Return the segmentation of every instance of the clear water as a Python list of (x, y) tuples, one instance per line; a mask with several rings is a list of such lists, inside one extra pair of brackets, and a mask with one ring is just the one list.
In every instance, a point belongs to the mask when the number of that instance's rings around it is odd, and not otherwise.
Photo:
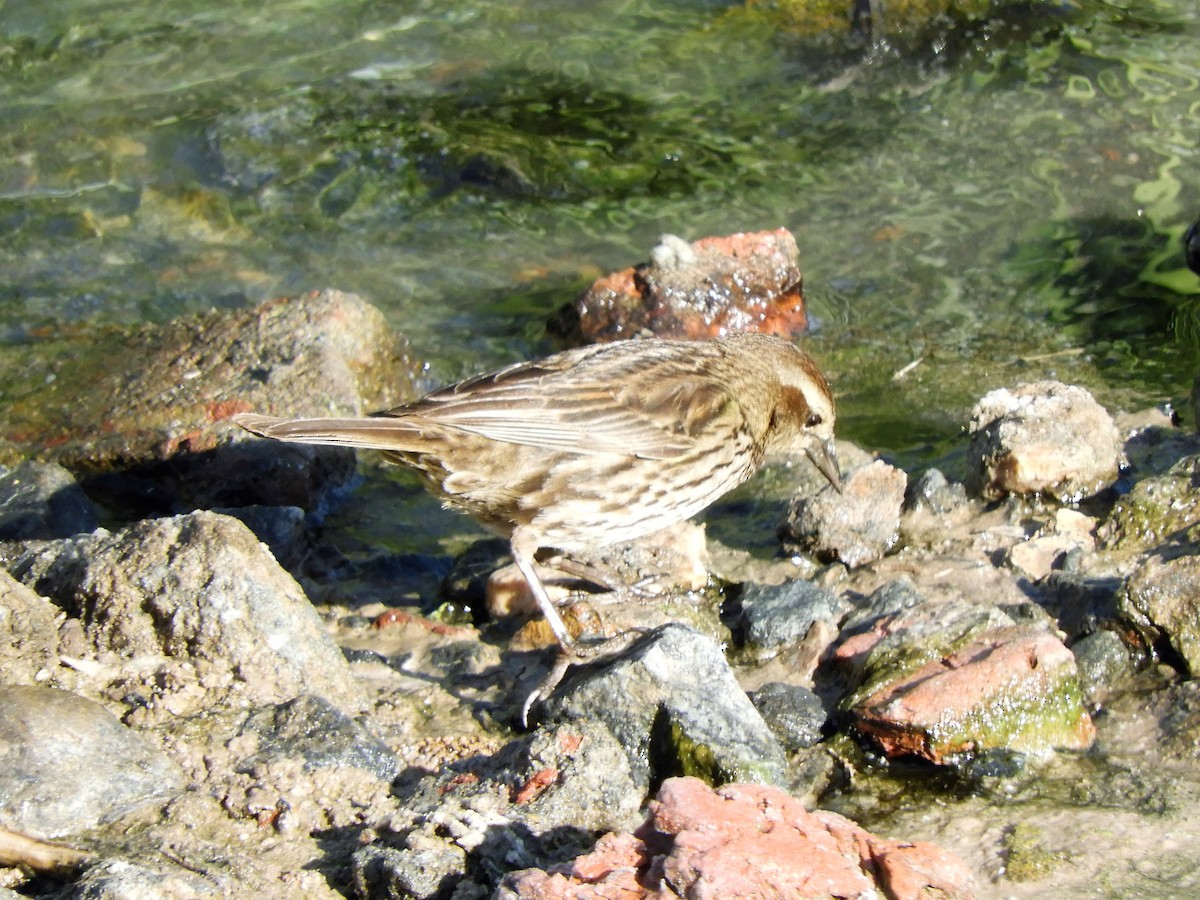
[[(991, 387), (1048, 375), (1084, 382), (1114, 406), (1129, 408), (1182, 399), (1196, 363), (1198, 279), (1181, 267), (1179, 236), (1200, 209), (1200, 175), (1196, 166), (1200, 9), (1192, 0), (999, 4), (993, 20), (902, 29), (872, 50), (791, 35), (763, 16), (716, 2), (395, 2), (117, 3), (8, 0), (0, 13), (0, 341), (29, 340), (61, 326), (151, 320), (329, 285), (358, 292), (384, 309), (440, 381), (545, 351), (544, 320), (599, 274), (640, 261), (663, 231), (690, 237), (787, 226), (798, 237), (810, 306), (823, 324), (810, 341), (836, 383), (845, 435), (911, 466), (947, 458), (972, 400)], [(891, 374), (917, 358), (923, 361), (900, 383)]]

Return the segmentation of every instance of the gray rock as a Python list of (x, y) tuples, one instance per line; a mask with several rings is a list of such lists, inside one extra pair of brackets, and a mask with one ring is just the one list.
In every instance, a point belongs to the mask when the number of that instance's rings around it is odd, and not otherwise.
[(1091, 577), (1083, 575), (1056, 571), (1050, 573), (1037, 584), (1039, 604), (1056, 619), (1057, 625), (1069, 638), (1090, 634), (1108, 622), (1112, 622), (1117, 616), (1118, 600), (1124, 586), (1120, 579), (1113, 577)]
[(681, 625), (667, 625), (652, 632), (614, 662), (586, 668), (570, 679), (545, 703), (550, 722), (598, 721), (604, 724), (624, 747), (637, 783), (647, 787), (675, 774), (694, 774), (715, 784), (737, 781), (783, 784), (785, 763), (781, 747), (736, 681), (719, 647), (709, 638)]
[(174, 795), (184, 787), (183, 772), (146, 739), (123, 725), (101, 705), (55, 688), (34, 686), (0, 686), (0, 825), (43, 838), (54, 838), (84, 830), (102, 822), (112, 821), (142, 805)]
[(282, 704), (257, 710), (248, 717), (241, 729), (242, 736), (255, 736), (258, 740), (257, 750), (238, 764), (238, 771), (249, 771), (260, 761), (284, 758), (303, 759), (306, 770), (340, 766), (353, 766), (372, 773), (384, 780), (392, 780), (400, 772), (400, 763), (388, 747), (363, 725), (347, 716), (321, 698), (312, 696), (303, 696)]
[(311, 549), (311, 539), (306, 526), (306, 516), (303, 510), (294, 506), (273, 506), (255, 505), (244, 507), (229, 507), (217, 508), (212, 511), (233, 517), (242, 522), (266, 545), (280, 565), (292, 572), (298, 571)]
[(833, 624), (837, 620), (838, 599), (831, 593), (807, 581), (796, 579), (779, 585), (747, 585), (742, 594), (743, 615), (746, 625), (746, 640), (760, 648), (771, 648), (798, 642), (806, 636), (814, 623), (824, 621)]
[[(301, 588), (241, 522), (226, 516), (200, 511), (188, 515), (139, 522), (115, 534), (103, 533), (27, 547), (6, 547), (0, 558), (12, 574), (80, 620), (94, 649), (127, 659), (159, 655), (204, 673), (207, 690), (190, 702), (207, 705), (225, 701), (247, 706), (281, 702), (308, 693), (322, 697), (340, 709), (355, 711), (364, 704), (364, 694)], [(143, 673), (145, 696), (156, 697), (168, 689), (154, 672)], [(175, 705), (176, 714), (192, 711)]]
[(843, 621), (843, 631), (853, 632), (885, 616), (892, 616), (929, 602), (927, 597), (906, 577), (902, 577), (881, 586), (868, 596), (865, 601)]
[(596, 833), (628, 831), (637, 825), (645, 788), (635, 783), (625, 751), (604, 726), (595, 722), (575, 722), (544, 728), (512, 742), (492, 756), (479, 756), (446, 765), (437, 772), (397, 787), (397, 796), (413, 818), (396, 847), (382, 841), (354, 853), (353, 881), (359, 896), (381, 897), (464, 898), (489, 896), (502, 875), (516, 868), (561, 864), (592, 848)]
[(1135, 666), (1128, 648), (1118, 635), (1106, 628), (1086, 635), (1071, 645), (1071, 650), (1075, 658), (1082, 688), (1089, 699), (1095, 701), (1128, 682), (1135, 672)]
[(789, 752), (813, 746), (822, 739), (822, 730), (829, 716), (819, 697), (811, 690), (803, 686), (779, 682), (770, 682), (751, 694), (751, 700), (767, 724)]
[[(401, 900), (451, 897), (448, 886), (453, 885), (454, 897), (459, 897), (458, 887), (467, 865), (467, 859), (464, 851), (447, 843), (441, 843), (434, 846), (416, 849), (405, 847), (401, 849), (372, 845), (354, 852), (351, 862), (355, 892), (357, 897)], [(486, 891), (477, 895), (486, 897)]]
[(67, 470), (58, 464), (26, 461), (12, 468), (0, 467), (0, 540), (20, 540), (60, 538), (95, 530), (100, 523), (96, 508)]

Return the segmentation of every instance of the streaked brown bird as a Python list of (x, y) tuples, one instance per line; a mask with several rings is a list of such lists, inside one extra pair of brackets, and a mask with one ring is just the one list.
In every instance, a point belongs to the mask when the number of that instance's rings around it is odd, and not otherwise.
[(449, 507), (464, 511), (490, 530), (508, 538), (515, 561), (564, 651), (573, 643), (535, 568), (536, 551), (550, 548), (566, 555), (641, 537), (691, 517), (746, 480), (772, 455), (804, 452), (838, 490), (840, 479), (833, 448), (834, 404), (828, 384), (811, 359), (785, 339), (750, 332), (702, 342), (637, 339), (575, 349), (472, 378), (434, 392), (417, 401), (365, 418), (282, 419), (253, 414), (234, 415), (233, 422), (256, 434), (283, 441), (373, 448), (420, 473), (431, 491)]

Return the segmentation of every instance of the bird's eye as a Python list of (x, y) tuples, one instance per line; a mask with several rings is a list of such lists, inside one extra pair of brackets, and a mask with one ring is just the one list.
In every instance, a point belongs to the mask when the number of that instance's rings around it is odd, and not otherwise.
[(809, 415), (806, 421), (806, 427), (812, 428), (821, 424), (823, 420), (820, 414), (813, 413)]

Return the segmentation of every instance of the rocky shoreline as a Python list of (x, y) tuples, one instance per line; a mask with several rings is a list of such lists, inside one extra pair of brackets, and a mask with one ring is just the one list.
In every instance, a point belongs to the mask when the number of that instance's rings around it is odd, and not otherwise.
[[(593, 632), (645, 631), (624, 654), (572, 670), (524, 734), (516, 726), (521, 700), (552, 662), (537, 622), (519, 628), (522, 597), (501, 576), (483, 584), (498, 555), (485, 540), (447, 567), (417, 574), (444, 606), (395, 602), (402, 556), (359, 567), (324, 542), (310, 512), (353, 500), (358, 470), (348, 452), (258, 442), (225, 421), (240, 410), (295, 414), (361, 413), (411, 397), (416, 376), (404, 345), (358, 297), (331, 291), (118, 335), (70, 354), (31, 345), (20, 365), (54, 374), (12, 400), (0, 423), (6, 467), (0, 484), (0, 897), (377, 897), (792, 896), (1042, 896), (1088, 889), (1112, 897), (1165, 877), (1173, 897), (1198, 889), (1200, 871), (1177, 853), (1200, 835), (1187, 813), (1200, 785), (1200, 706), (1191, 677), (1200, 665), (1198, 439), (1155, 411), (1114, 417), (1081, 388), (1050, 381), (996, 386), (966, 421), (971, 469), (963, 485), (934, 470), (908, 474), (844, 442), (839, 448), (847, 485), (841, 497), (802, 486), (780, 529), (785, 553), (769, 561), (723, 546), (690, 525), (656, 547), (629, 548), (605, 560), (634, 583), (653, 574), (655, 594), (584, 596), (567, 615)], [(908, 773), (916, 799), (897, 798), (896, 773)], [(492, 615), (450, 616), (463, 602)], [(47, 842), (70, 848), (40, 864)], [(787, 477), (820, 479), (799, 465)]]

